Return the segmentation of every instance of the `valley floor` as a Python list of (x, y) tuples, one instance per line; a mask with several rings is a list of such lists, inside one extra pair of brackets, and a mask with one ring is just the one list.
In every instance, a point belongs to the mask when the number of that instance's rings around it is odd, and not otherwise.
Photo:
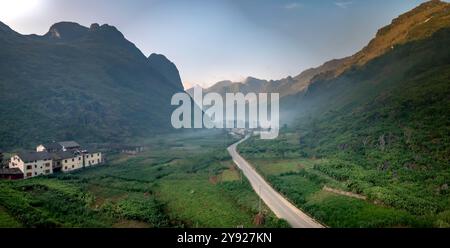
[(59, 174), (49, 177), (42, 177), (19, 181), (0, 181), (0, 227), (134, 227), (138, 228), (159, 227), (288, 227), (287, 223), (276, 218), (267, 207), (263, 206), (264, 219), (258, 216), (258, 197), (230, 160), (226, 152), (226, 146), (234, 141), (221, 134), (197, 134), (163, 137), (149, 141), (152, 148), (148, 151), (137, 156), (129, 156), (118, 154), (110, 156), (107, 165), (70, 174)]
[[(355, 164), (356, 160), (348, 160), (334, 156), (327, 158), (310, 158), (291, 152), (292, 144), (297, 137), (294, 133), (285, 133), (278, 141), (261, 141), (254, 138), (238, 147), (240, 152), (271, 185), (290, 200), (298, 207), (323, 223), (331, 227), (436, 227), (449, 227), (448, 197), (432, 191), (425, 192), (434, 185), (428, 185), (420, 180), (412, 180), (413, 176), (412, 172), (390, 174), (377, 168), (373, 169), (363, 168)], [(360, 183), (366, 187), (354, 187), (353, 181)], [(379, 177), (392, 179), (381, 181)]]

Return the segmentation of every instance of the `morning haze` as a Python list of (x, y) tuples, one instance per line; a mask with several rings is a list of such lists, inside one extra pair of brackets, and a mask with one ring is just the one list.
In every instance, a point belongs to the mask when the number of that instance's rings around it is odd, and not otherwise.
[(240, 81), (249, 76), (265, 79), (280, 79), (290, 75), (295, 76), (305, 69), (316, 66), (330, 59), (343, 57), (358, 51), (372, 38), (379, 27), (388, 24), (395, 17), (421, 3), (423, 0), (389, 0), (349, 1), (337, 0), (315, 1), (298, 0), (236, 1), (232, 0), (214, 1), (163, 1), (155, 0), (115, 1), (99, 0), (95, 1), (41, 0), (25, 0), (8, 1), (0, 0), (0, 20), (18, 32), (25, 34), (44, 34), (52, 24), (62, 21), (73, 21), (89, 27), (91, 23), (106, 23), (116, 26), (128, 39), (133, 41), (147, 56), (154, 52), (162, 53), (178, 65), (185, 88), (198, 84), (205, 87), (222, 80)]

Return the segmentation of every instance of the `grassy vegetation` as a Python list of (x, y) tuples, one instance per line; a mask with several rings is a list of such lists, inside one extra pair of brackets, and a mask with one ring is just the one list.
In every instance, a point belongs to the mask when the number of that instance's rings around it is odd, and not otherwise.
[(98, 167), (85, 169), (71, 174), (60, 174), (21, 181), (0, 181), (0, 225), (8, 227), (22, 226), (29, 227), (235, 227), (239, 226), (250, 227), (267, 227), (271, 226), (286, 227), (286, 222), (278, 220), (264, 205), (265, 221), (264, 225), (255, 225), (255, 218), (258, 213), (258, 198), (246, 180), (241, 178), (240, 174), (229, 159), (225, 147), (234, 141), (222, 133), (196, 133), (183, 135), (162, 137), (147, 141), (151, 149), (137, 156), (129, 156), (118, 154), (110, 155), (108, 164)]
[[(432, 222), (420, 217), (415, 216), (403, 210), (396, 209), (369, 201), (362, 200), (327, 192), (323, 190), (324, 186), (331, 187), (337, 189), (350, 191), (345, 183), (339, 181), (316, 169), (318, 164), (325, 164), (329, 161), (325, 159), (289, 158), (280, 159), (276, 157), (260, 159), (255, 153), (245, 155), (261, 174), (265, 176), (274, 187), (301, 208), (325, 224), (332, 227), (416, 227), (433, 226)], [(240, 147), (241, 151), (247, 149), (248, 143)], [(267, 152), (263, 155), (267, 157)]]
[(21, 224), (14, 219), (3, 207), (0, 207), (0, 228), (16, 228), (21, 227)]
[[(361, 67), (353, 68), (336, 79), (316, 81), (299, 100), (298, 111), (299, 121), (284, 129), (277, 140), (267, 141), (252, 139), (239, 147), (241, 153), (256, 165), (273, 185), (298, 205), (328, 225), (342, 227), (354, 226), (377, 227), (407, 226), (420, 227), (450, 227), (448, 215), (450, 208), (449, 186), (450, 182), (450, 115), (450, 51), (447, 45), (450, 40), (450, 29), (444, 29), (427, 39), (403, 45)], [(325, 185), (366, 196), (367, 201), (329, 193), (322, 190)]]

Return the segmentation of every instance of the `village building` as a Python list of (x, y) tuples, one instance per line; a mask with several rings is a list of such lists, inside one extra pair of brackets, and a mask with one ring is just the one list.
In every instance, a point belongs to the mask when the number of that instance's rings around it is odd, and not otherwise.
[(100, 164), (103, 162), (102, 158), (102, 154), (99, 152), (89, 151), (82, 148), (77, 142), (73, 141), (66, 141), (62, 142), (54, 142), (46, 144), (42, 144), (36, 147), (36, 151), (41, 152), (46, 151), (52, 153), (53, 159), (53, 167), (56, 172), (60, 171), (67, 172), (80, 169), (84, 167), (87, 167)]
[(25, 152), (19, 153), (11, 157), (9, 164), (10, 171), (5, 171), (5, 177), (15, 177), (17, 170), (21, 171), (24, 179), (43, 175), (47, 175), (58, 172), (70, 172), (87, 167), (98, 165), (103, 163), (102, 152), (90, 151), (83, 149), (76, 141), (66, 141), (64, 142), (55, 142), (37, 145), (35, 152)]
[(53, 142), (44, 144), (40, 144), (36, 149), (37, 152), (50, 152), (69, 151), (74, 151), (81, 150), (81, 147), (77, 142), (73, 141), (65, 141), (63, 142)]
[(50, 153), (46, 152), (21, 152), (11, 157), (9, 165), (9, 168), (13, 169), (16, 168), (21, 170), (23, 174), (25, 179), (38, 176), (44, 175), (48, 175), (53, 173), (53, 166), (52, 157)]
[(83, 155), (77, 152), (61, 151), (56, 152), (52, 153), (53, 164), (53, 168), (54, 172), (70, 172), (76, 170), (82, 169), (84, 167), (83, 164)]
[(52, 143), (42, 144), (38, 146), (37, 145), (36, 152), (55, 152), (60, 151), (62, 150), (62, 146), (59, 143), (53, 142)]
[(83, 154), (84, 158), (84, 167), (88, 167), (98, 165), (102, 163), (103, 162), (102, 153), (100, 152), (91, 151), (87, 151), (85, 150)]
[(0, 179), (11, 180), (17, 180), (25, 178), (23, 173), (20, 169), (16, 168), (0, 168)]
[(78, 151), (82, 149), (80, 145), (77, 142), (73, 141), (65, 141), (63, 142), (59, 142), (59, 143), (61, 146), (63, 151)]

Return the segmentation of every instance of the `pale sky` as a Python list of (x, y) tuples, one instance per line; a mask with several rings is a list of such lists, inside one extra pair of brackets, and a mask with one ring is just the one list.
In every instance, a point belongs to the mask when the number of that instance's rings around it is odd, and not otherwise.
[(64, 21), (73, 21), (88, 27), (91, 23), (107, 23), (116, 27), (147, 56), (153, 53), (160, 53), (165, 55), (177, 65), (186, 87), (196, 84), (206, 87), (222, 80), (240, 81), (249, 76), (265, 79), (278, 79), (297, 75), (305, 69), (317, 66), (330, 59), (339, 58), (353, 54), (367, 44), (379, 28), (390, 23), (392, 19), (423, 2), (422, 0), (228, 0), (0, 0), (0, 21), (22, 34), (45, 34), (53, 23)]

